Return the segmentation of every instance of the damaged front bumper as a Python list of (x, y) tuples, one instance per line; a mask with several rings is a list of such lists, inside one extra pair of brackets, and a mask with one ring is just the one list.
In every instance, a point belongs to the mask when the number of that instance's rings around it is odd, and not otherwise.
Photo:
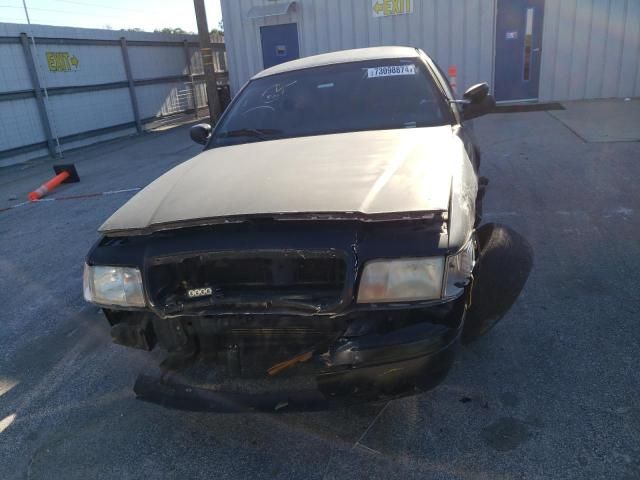
[[(405, 241), (397, 240), (401, 227), (380, 238), (380, 232), (367, 243), (363, 234), (343, 235), (342, 252), (355, 236), (359, 237), (359, 263), (352, 259), (346, 263), (346, 269), (335, 268), (328, 279), (346, 277), (344, 284), (332, 282), (334, 306), (326, 309), (302, 309), (298, 304), (222, 305), (215, 302), (203, 309), (192, 308), (173, 311), (146, 309), (104, 309), (115, 343), (151, 351), (157, 343), (172, 356), (185, 362), (163, 362), (163, 375), (158, 379), (141, 375), (135, 386), (135, 392), (141, 399), (176, 408), (195, 410), (233, 411), (326, 408), (338, 404), (406, 394), (431, 388), (444, 378), (451, 365), (459, 340), (468, 343), (489, 331), (507, 312), (523, 289), (533, 264), (533, 251), (524, 238), (504, 225), (488, 224), (477, 230), (479, 251), (472, 281), (456, 299), (421, 303), (362, 305), (354, 303), (357, 267), (368, 259), (382, 257), (391, 242), (406, 248), (396, 256), (423, 256), (424, 238), (414, 237), (415, 231), (407, 231)], [(170, 250), (193, 251), (186, 245), (175, 245), (177, 238), (173, 234), (147, 242), (104, 240), (88, 259), (87, 264), (110, 264), (116, 249), (130, 247), (116, 265), (145, 265), (141, 258), (157, 258)], [(322, 227), (307, 233), (306, 244), (295, 245), (296, 251), (321, 250), (341, 232)], [(203, 370), (208, 381), (193, 380), (182, 367), (195, 361), (208, 360)], [(197, 241), (196, 232), (179, 241)], [(274, 367), (283, 365), (287, 368), (273, 376)], [(202, 241), (220, 241), (219, 237), (205, 236)], [(160, 275), (159, 286), (171, 284)], [(447, 254), (438, 250), (430, 250), (430, 255)], [(326, 243), (312, 243), (327, 235)], [(288, 235), (299, 242), (301, 235)], [(163, 299), (163, 289), (158, 288), (159, 298)]]
[[(369, 317), (363, 316), (351, 323), (343, 335), (321, 349), (317, 350), (303, 363), (292, 365), (283, 375), (267, 376), (265, 367), (262, 378), (236, 378), (224, 375), (211, 382), (194, 381), (185, 371), (171, 372), (158, 378), (142, 375), (137, 379), (134, 390), (138, 398), (172, 408), (196, 411), (236, 412), (240, 411), (315, 410), (384, 398), (401, 396), (431, 389), (444, 379), (454, 359), (462, 330), (466, 308), (463, 297), (435, 308), (448, 310), (446, 315), (439, 317), (438, 323), (433, 322), (434, 307), (395, 311), (402, 319), (396, 321), (410, 323), (394, 329), (392, 323), (383, 326), (383, 322), (394, 322), (394, 317), (387, 312), (373, 312)], [(212, 373), (214, 366), (203, 364), (198, 367), (206, 373)], [(415, 321), (422, 316), (424, 321)]]

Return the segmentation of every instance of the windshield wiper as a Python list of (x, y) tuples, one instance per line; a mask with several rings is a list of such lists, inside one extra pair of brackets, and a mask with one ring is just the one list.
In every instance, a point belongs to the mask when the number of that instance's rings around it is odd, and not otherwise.
[(262, 141), (269, 140), (269, 136), (268, 138), (267, 135), (275, 135), (283, 133), (282, 130), (274, 129), (263, 129), (243, 128), (245, 129), (240, 129), (223, 132), (218, 135), (219, 138), (242, 137), (247, 137), (256, 138)]

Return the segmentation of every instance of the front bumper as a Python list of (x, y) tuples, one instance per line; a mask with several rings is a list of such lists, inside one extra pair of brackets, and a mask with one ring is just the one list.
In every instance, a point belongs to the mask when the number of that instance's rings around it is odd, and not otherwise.
[[(244, 411), (284, 411), (319, 410), (371, 400), (401, 396), (431, 389), (443, 380), (453, 363), (464, 321), (464, 303), (460, 302), (453, 314), (460, 315), (455, 325), (432, 324), (428, 322), (418, 323), (385, 333), (372, 333), (348, 339), (341, 338), (325, 352), (316, 354), (307, 364), (291, 368), (293, 375), (265, 380), (271, 388), (259, 392), (259, 382), (250, 383), (251, 389), (241, 387), (242, 382), (226, 381), (204, 388), (187, 380), (187, 376), (155, 378), (141, 375), (133, 388), (138, 398), (170, 408), (195, 411), (239, 412)], [(305, 388), (297, 388), (296, 376), (304, 379)]]

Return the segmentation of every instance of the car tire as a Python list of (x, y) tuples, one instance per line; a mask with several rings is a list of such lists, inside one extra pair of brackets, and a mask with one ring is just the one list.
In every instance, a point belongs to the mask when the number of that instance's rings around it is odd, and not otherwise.
[(524, 237), (508, 227), (492, 223), (484, 225), (477, 230), (477, 234), (479, 253), (479, 260), (474, 273), (474, 281), (471, 293), (472, 302), (468, 310), (462, 335), (462, 344), (468, 344), (486, 333), (507, 313), (518, 297), (525, 285), (533, 265), (533, 249)]

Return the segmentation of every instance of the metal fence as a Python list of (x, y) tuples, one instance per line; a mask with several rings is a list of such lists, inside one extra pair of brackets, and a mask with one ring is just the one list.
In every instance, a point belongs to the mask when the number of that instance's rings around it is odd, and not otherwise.
[[(149, 122), (195, 112), (206, 105), (206, 90), (197, 37), (160, 34), (32, 25), (0, 24), (0, 167), (47, 154), (57, 156), (69, 149), (119, 136), (142, 131)], [(224, 43), (213, 43), (213, 49), (219, 86), (228, 82)]]

